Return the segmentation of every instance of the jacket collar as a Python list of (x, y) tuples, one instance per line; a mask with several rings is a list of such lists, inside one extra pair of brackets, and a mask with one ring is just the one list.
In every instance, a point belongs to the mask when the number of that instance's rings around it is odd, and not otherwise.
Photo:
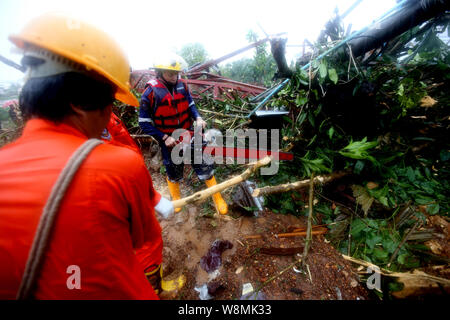
[(44, 119), (38, 118), (34, 118), (29, 120), (28, 120), (24, 128), (22, 136), (25, 137), (29, 137), (33, 136), (37, 133), (53, 133), (51, 134), (57, 133), (66, 134), (76, 136), (85, 139), (89, 138), (78, 130), (71, 126), (67, 124), (62, 122), (60, 123), (56, 123), (52, 121)]

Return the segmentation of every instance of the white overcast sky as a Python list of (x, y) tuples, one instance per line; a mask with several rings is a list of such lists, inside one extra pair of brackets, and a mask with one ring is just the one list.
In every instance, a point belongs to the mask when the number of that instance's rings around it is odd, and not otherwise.
[[(193, 0), (189, 1), (167, 0), (104, 0), (0, 0), (0, 54), (18, 63), (21, 59), (20, 55), (11, 51), (12, 45), (7, 38), (9, 34), (19, 32), (24, 25), (34, 17), (46, 12), (53, 11), (64, 12), (92, 23), (113, 36), (126, 51), (133, 69), (143, 69), (151, 67), (155, 56), (168, 51), (177, 51), (185, 44), (199, 42), (204, 46), (211, 58), (217, 58), (248, 45), (246, 35), (249, 30), (255, 31), (260, 37), (264, 37), (263, 29), (267, 34), (285, 33), (288, 40), (287, 57), (289, 61), (302, 49), (291, 45), (301, 45), (304, 39), (314, 42), (325, 23), (332, 15), (337, 6), (340, 13), (345, 12), (356, 0), (237, 0)], [(367, 25), (395, 5), (395, 0), (364, 0), (345, 18), (344, 23), (353, 25), (352, 30), (357, 30)], [(0, 82), (20, 80), (23, 76), (19, 71), (0, 63)], [(235, 59), (254, 54), (252, 49), (236, 57)], [(223, 63), (231, 62), (232, 58)]]

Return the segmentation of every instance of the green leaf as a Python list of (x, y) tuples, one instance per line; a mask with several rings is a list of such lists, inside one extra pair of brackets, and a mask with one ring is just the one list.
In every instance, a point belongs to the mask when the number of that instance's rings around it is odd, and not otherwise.
[(356, 219), (352, 221), (351, 228), (351, 235), (356, 238), (360, 236), (361, 232), (367, 227), (365, 223), (361, 220), (363, 219)]
[(388, 252), (385, 250), (379, 248), (375, 248), (373, 252), (374, 257), (379, 260), (386, 260), (388, 257)]
[(428, 206), (427, 207), (427, 211), (430, 215), (434, 215), (439, 213), (440, 208), (439, 204), (432, 204)]
[(402, 264), (403, 266), (406, 262), (406, 259), (409, 254), (407, 253), (402, 253), (404, 254), (400, 254), (397, 259), (398, 263)]
[(330, 139), (332, 139), (335, 129), (334, 131), (334, 127), (331, 127), (328, 131), (328, 135)]
[(393, 241), (391, 238), (383, 238), (382, 242), (383, 248), (387, 250), (388, 252), (392, 254), (394, 252), (398, 245), (398, 243)]
[(336, 70), (333, 68), (329, 69), (328, 70), (328, 75), (331, 81), (333, 81), (334, 84), (336, 84), (338, 80), (338, 76)]
[(399, 96), (403, 96), (404, 92), (404, 88), (403, 84), (400, 84), (398, 88), (397, 93)]
[(348, 157), (354, 159), (362, 160), (366, 159), (371, 161), (373, 164), (377, 163), (376, 159), (369, 154), (367, 150), (368, 150), (375, 147), (378, 143), (377, 141), (367, 142), (367, 138), (366, 137), (359, 141), (354, 141), (356, 142), (351, 141), (348, 145), (339, 151), (340, 154), (346, 157)]
[(387, 197), (383, 196), (378, 199), (384, 206), (389, 207), (388, 201)]
[(326, 77), (327, 75), (327, 66), (325, 61), (323, 59), (320, 63), (319, 68), (319, 72), (320, 76), (322, 79)]
[(305, 113), (303, 113), (298, 117), (297, 124), (299, 126), (304, 122), (307, 116), (307, 113), (303, 112)]
[(302, 106), (308, 102), (308, 98), (306, 96), (298, 95), (295, 102), (297, 106)]
[(382, 238), (381, 236), (375, 234), (371, 234), (367, 236), (366, 240), (366, 244), (372, 249), (374, 249), (375, 245), (381, 242)]
[(312, 113), (308, 113), (308, 119), (310, 123), (314, 128), (315, 126), (315, 119)]
[(407, 171), (406, 173), (408, 178), (410, 182), (414, 182), (415, 180), (415, 175), (414, 171), (410, 166), (409, 168), (408, 166)]

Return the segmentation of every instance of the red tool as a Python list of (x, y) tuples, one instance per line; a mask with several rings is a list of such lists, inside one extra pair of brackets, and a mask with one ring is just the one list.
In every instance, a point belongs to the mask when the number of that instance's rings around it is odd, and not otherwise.
[[(292, 161), (294, 157), (293, 153), (270, 150), (246, 148), (219, 146), (215, 144), (216, 134), (207, 134), (217, 130), (212, 129), (201, 134), (202, 138), (202, 152), (212, 156), (232, 157), (230, 158), (236, 159), (240, 158), (257, 160), (262, 159), (267, 156), (272, 156), (276, 159), (283, 161)], [(175, 143), (179, 144), (182, 143), (190, 147), (194, 140), (194, 131), (190, 131), (186, 130)]]

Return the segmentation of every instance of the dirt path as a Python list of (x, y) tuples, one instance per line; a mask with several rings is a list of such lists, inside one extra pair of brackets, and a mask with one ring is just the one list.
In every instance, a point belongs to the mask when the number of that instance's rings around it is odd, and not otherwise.
[[(275, 238), (275, 234), (289, 231), (290, 228), (305, 226), (305, 220), (291, 215), (281, 215), (266, 211), (257, 217), (243, 216), (230, 210), (229, 215), (205, 214), (205, 210), (211, 212), (213, 207), (211, 199), (205, 204), (189, 205), (169, 219), (160, 221), (163, 231), (164, 246), (163, 257), (164, 274), (170, 279), (184, 273), (188, 280), (184, 288), (174, 296), (165, 298), (177, 299), (200, 300), (200, 293), (194, 288), (209, 287), (209, 296), (214, 299), (225, 300), (240, 299), (244, 288), (251, 286), (255, 290), (261, 288), (259, 298), (281, 300), (298, 300), (304, 299), (327, 300), (368, 299), (368, 293), (364, 285), (358, 281), (356, 271), (325, 239), (322, 235), (314, 236), (313, 243), (307, 261), (309, 272), (300, 272), (295, 267), (286, 268), (294, 263), (303, 251), (304, 237), (286, 238)], [(208, 273), (201, 267), (200, 260), (207, 254), (215, 240), (227, 240), (232, 243), (232, 248), (224, 251), (221, 257), (223, 262), (216, 271)], [(157, 171), (150, 169), (155, 188), (164, 196), (171, 199), (164, 176)], [(194, 178), (185, 179), (181, 186), (182, 195), (186, 196), (194, 192), (193, 183)], [(244, 239), (249, 235), (262, 235), (261, 239)], [(230, 204), (229, 192), (225, 196), (226, 201)], [(292, 251), (285, 255), (280, 255), (281, 251)], [(283, 274), (276, 276), (283, 269), (287, 269)]]

